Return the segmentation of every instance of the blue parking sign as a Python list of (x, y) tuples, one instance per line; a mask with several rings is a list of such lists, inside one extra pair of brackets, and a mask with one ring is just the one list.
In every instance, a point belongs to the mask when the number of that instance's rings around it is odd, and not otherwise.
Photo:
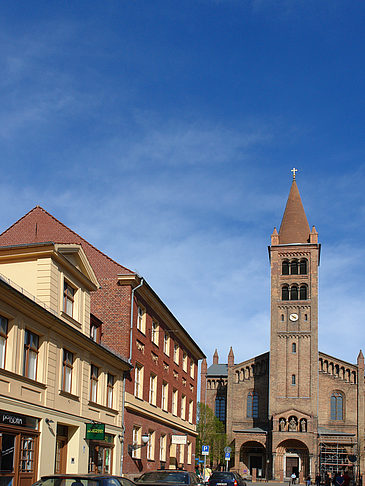
[(225, 461), (230, 460), (230, 452), (226, 452), (225, 455), (225, 460), (227, 460)]
[(202, 448), (202, 455), (209, 455), (209, 445), (203, 445)]

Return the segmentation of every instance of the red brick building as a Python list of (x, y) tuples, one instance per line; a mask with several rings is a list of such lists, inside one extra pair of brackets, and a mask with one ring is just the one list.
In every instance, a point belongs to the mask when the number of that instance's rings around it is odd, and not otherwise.
[(212, 365), (208, 368), (204, 359), (201, 372), (201, 401), (207, 403), (224, 423), (234, 452), (230, 466), (244, 475), (279, 480), (288, 479), (294, 471), (302, 482), (309, 475), (313, 478), (319, 473), (324, 480), (325, 474), (333, 475), (337, 472), (346, 471), (356, 475), (365, 471), (364, 438), (365, 434), (364, 381), (364, 360), (361, 350), (355, 365), (318, 351), (318, 269), (320, 261), (320, 246), (315, 228), (310, 229), (294, 177), (279, 233), (275, 228), (271, 238), (269, 253), (271, 272), (271, 332), (270, 351), (240, 363), (235, 363), (232, 348), (229, 354), (227, 364), (220, 364), (217, 352), (214, 356)]
[[(105, 346), (130, 360), (134, 368), (126, 379), (124, 415), (125, 430), (120, 432), (123, 446), (122, 472), (133, 477), (144, 471), (161, 467), (174, 467), (179, 464), (190, 470), (194, 469), (195, 453), (198, 361), (205, 355), (163, 302), (143, 278), (114, 261), (55, 218), (38, 205), (0, 235), (0, 246), (30, 244), (51, 241), (55, 243), (80, 244), (91, 264), (101, 288), (91, 293), (91, 310), (90, 335)], [(72, 285), (65, 282), (65, 292), (72, 292)]]

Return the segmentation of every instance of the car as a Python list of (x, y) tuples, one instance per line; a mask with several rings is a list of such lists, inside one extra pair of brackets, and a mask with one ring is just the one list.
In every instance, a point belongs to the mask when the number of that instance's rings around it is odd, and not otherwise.
[(123, 477), (105, 474), (93, 474), (58, 474), (43, 476), (31, 486), (135, 486), (135, 482)]
[(204, 483), (198, 477), (194, 472), (190, 472), (182, 470), (169, 469), (167, 470), (159, 470), (155, 471), (147, 472), (143, 474), (135, 481), (138, 486), (156, 486), (161, 485), (165, 486), (169, 485), (178, 486), (183, 486), (187, 485), (196, 486), (203, 486)]
[(225, 472), (221, 471), (213, 472), (209, 479), (208, 484), (210, 486), (246, 486), (246, 481), (238, 473), (234, 472), (227, 471)]

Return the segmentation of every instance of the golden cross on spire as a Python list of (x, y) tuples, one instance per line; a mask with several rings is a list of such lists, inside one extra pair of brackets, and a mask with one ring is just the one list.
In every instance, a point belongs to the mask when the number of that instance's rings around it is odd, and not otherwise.
[(297, 173), (298, 169), (294, 168), (290, 171), (293, 173), (293, 180), (295, 180), (296, 176), (296, 171)]

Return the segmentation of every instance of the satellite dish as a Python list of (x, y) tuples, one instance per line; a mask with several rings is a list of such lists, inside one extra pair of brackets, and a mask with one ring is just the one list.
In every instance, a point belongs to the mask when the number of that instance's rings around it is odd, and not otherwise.
[(348, 458), (350, 462), (355, 463), (357, 460), (357, 456), (355, 455), (348, 455)]

